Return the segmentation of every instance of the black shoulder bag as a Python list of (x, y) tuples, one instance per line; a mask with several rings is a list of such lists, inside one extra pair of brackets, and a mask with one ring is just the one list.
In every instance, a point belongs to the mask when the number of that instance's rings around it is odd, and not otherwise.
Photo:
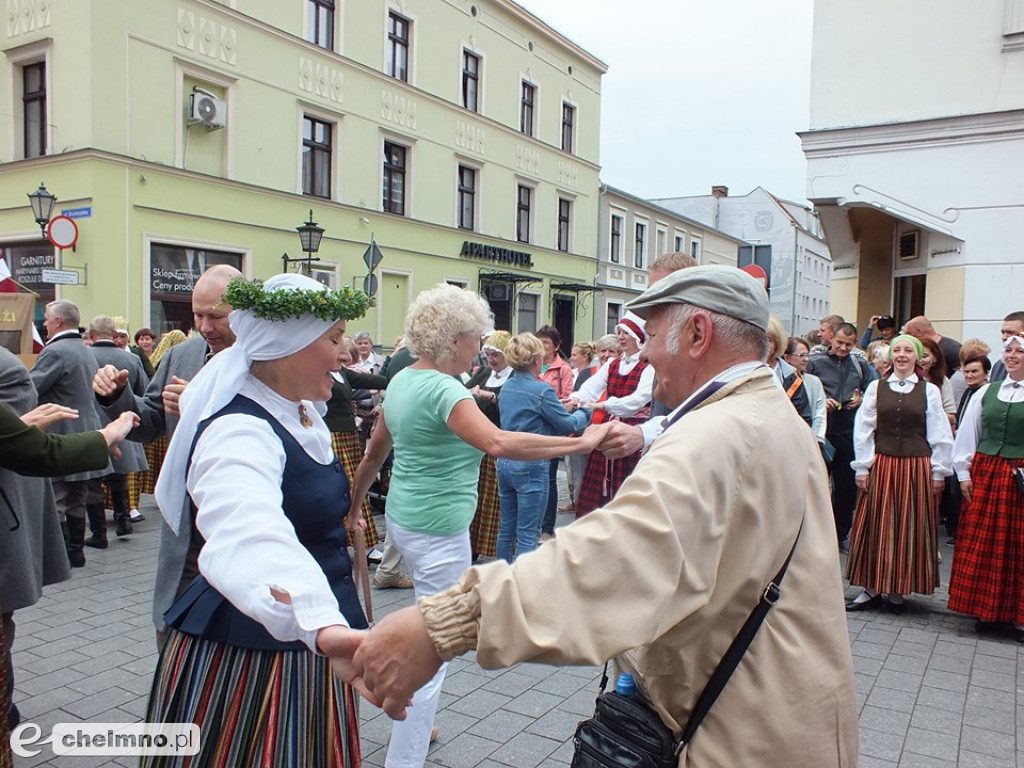
[(777, 574), (766, 586), (760, 598), (704, 688), (678, 741), (656, 712), (639, 697), (627, 697), (614, 692), (604, 693), (608, 680), (606, 662), (593, 717), (580, 722), (576, 730), (571, 768), (675, 768), (682, 750), (690, 741), (735, 670), (771, 608), (777, 603), (781, 595), (781, 584), (802, 532), (802, 524), (788, 556)]

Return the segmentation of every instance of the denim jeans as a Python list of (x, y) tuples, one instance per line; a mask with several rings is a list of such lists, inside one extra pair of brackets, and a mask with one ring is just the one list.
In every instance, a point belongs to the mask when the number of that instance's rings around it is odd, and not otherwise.
[(542, 531), (553, 535), (557, 518), (558, 498), (557, 476), (558, 466), (560, 459), (555, 457), (548, 462), (548, 494), (544, 514), (542, 520)]
[(498, 488), (501, 511), (500, 529), (497, 542), (497, 556), (512, 563), (516, 557), (536, 549), (541, 524), (548, 500), (548, 461), (515, 461), (498, 458), (497, 463)]

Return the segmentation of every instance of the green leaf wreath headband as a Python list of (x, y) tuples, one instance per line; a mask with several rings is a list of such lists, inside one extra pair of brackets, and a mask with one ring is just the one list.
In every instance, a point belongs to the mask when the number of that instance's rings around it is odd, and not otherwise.
[(347, 286), (334, 291), (325, 287), (321, 290), (266, 290), (261, 282), (235, 279), (228, 284), (224, 296), (224, 302), (230, 305), (232, 309), (247, 311), (260, 318), (271, 321), (279, 321), (311, 315), (322, 320), (354, 320), (364, 316), (370, 305), (370, 299), (364, 292)]

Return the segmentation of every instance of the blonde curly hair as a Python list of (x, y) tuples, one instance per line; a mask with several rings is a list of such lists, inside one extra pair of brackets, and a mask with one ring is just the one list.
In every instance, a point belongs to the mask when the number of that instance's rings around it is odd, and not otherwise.
[(530, 369), (535, 361), (543, 357), (544, 353), (543, 345), (539, 338), (532, 333), (526, 331), (511, 338), (505, 351), (506, 360), (513, 369), (519, 371), (526, 371)]
[(494, 325), (494, 317), (486, 301), (478, 293), (446, 284), (439, 285), (420, 294), (410, 307), (405, 317), (404, 338), (411, 352), (418, 357), (436, 361), (451, 359), (455, 350), (455, 343), (460, 335), (473, 334), (479, 337)]

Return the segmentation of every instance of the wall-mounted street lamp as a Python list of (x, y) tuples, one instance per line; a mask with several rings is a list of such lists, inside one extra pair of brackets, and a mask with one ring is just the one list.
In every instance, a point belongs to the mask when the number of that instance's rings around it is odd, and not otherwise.
[(38, 189), (34, 192), (27, 195), (29, 199), (34, 218), (39, 227), (44, 238), (46, 237), (46, 227), (50, 220), (57, 198), (57, 197), (48, 191), (42, 182)]
[(289, 262), (305, 263), (304, 270), (307, 275), (311, 275), (311, 263), (320, 260), (318, 256), (312, 255), (318, 252), (323, 234), (325, 230), (312, 220), (312, 211), (310, 208), (308, 221), (295, 229), (299, 232), (301, 248), (307, 255), (303, 257), (290, 258), (286, 253), (282, 255), (283, 271), (287, 272)]

